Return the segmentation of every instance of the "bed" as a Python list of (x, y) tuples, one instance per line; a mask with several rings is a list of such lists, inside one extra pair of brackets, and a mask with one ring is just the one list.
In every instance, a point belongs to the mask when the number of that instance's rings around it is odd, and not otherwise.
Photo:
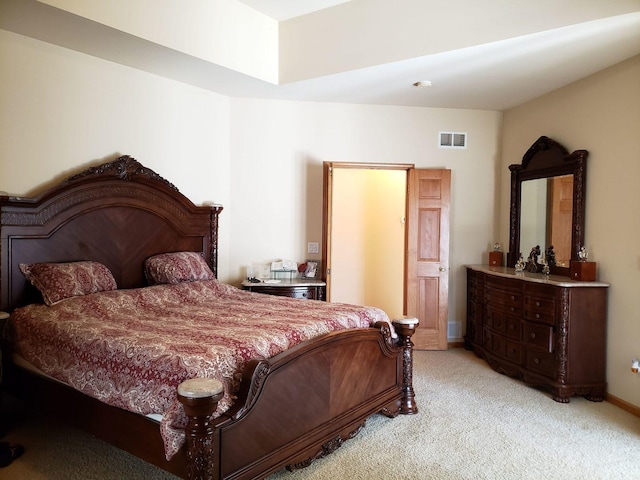
[[(334, 451), (346, 440), (355, 436), (372, 414), (380, 413), (389, 416), (418, 413), (412, 386), (412, 336), (417, 326), (417, 319), (400, 319), (392, 322), (374, 320), (370, 326), (319, 332), (272, 356), (261, 354), (242, 362), (232, 401), (220, 412), (227, 391), (216, 391), (205, 378), (205, 389), (192, 396), (188, 393), (176, 394), (185, 417), (185, 445), (168, 455), (160, 419), (101, 401), (20, 361), (20, 355), (9, 355), (3, 386), (34, 405), (182, 478), (231, 479), (262, 478), (282, 468), (298, 469)], [(73, 175), (35, 198), (1, 197), (0, 308), (18, 319), (24, 310), (48, 308), (40, 304), (49, 299), (31, 284), (20, 265), (63, 264), (84, 261), (104, 266), (111, 274), (118, 290), (103, 292), (107, 296), (149, 295), (152, 290), (173, 287), (151, 284), (145, 260), (158, 256), (188, 252), (203, 258), (212, 276), (195, 282), (202, 290), (194, 301), (205, 299), (204, 289), (229, 291), (230, 296), (246, 295), (264, 301), (256, 308), (264, 318), (276, 318), (273, 308), (299, 312), (300, 320), (312, 309), (317, 317), (335, 306), (322, 302), (271, 297), (253, 292), (241, 292), (217, 282), (218, 220), (223, 207), (217, 205), (197, 206), (179, 192), (175, 186), (131, 157), (125, 156)], [(186, 375), (178, 389), (197, 380)]]

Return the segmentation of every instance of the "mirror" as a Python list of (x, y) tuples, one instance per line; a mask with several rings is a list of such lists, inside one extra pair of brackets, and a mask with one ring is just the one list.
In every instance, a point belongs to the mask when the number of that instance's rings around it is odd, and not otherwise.
[(520, 235), (520, 245), (525, 246), (531, 246), (540, 245), (543, 251), (548, 246), (553, 246), (556, 266), (570, 268), (571, 252), (571, 242), (573, 202), (573, 175), (562, 175), (545, 179), (539, 179), (523, 181), (521, 185), (521, 201), (520, 216), (521, 220)]
[(542, 252), (552, 245), (557, 265), (551, 267), (551, 273), (570, 276), (570, 260), (578, 260), (577, 253), (584, 244), (584, 209), (586, 177), (586, 159), (589, 153), (585, 150), (577, 150), (570, 154), (563, 146), (543, 135), (529, 149), (523, 157), (522, 163), (511, 165), (511, 205), (509, 250), (506, 265), (513, 267), (521, 254), (526, 259), (533, 247), (539, 245)]

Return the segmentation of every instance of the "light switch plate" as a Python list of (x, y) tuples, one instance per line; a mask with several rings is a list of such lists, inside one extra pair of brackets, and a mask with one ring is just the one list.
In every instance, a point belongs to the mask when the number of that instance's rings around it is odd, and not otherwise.
[(319, 243), (317, 242), (308, 242), (308, 244), (307, 253), (311, 254), (315, 254), (319, 253)]

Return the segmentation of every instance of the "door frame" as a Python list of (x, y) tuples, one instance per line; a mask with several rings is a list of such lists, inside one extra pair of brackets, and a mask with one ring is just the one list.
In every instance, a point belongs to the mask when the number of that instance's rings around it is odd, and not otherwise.
[[(323, 203), (322, 248), (321, 258), (322, 272), (321, 277), (326, 283), (326, 300), (330, 302), (331, 282), (330, 272), (331, 246), (330, 241), (331, 237), (332, 193), (332, 180), (333, 169), (337, 168), (369, 170), (369, 169), (388, 170), (405, 170), (408, 183), (409, 169), (415, 169), (415, 164), (378, 163), (356, 162), (339, 162), (323, 161)], [(403, 298), (404, 310), (406, 315), (406, 260), (405, 262), (405, 280)], [(406, 239), (407, 228), (405, 223), (405, 245)], [(407, 213), (405, 208), (405, 219)]]
[[(438, 327), (430, 328), (430, 322), (425, 323), (425, 330), (416, 332), (413, 339), (418, 349), (439, 350), (448, 349), (448, 303), (449, 257), (451, 169), (417, 169), (411, 164), (382, 164), (343, 162), (323, 162), (323, 179), (322, 278), (327, 282), (327, 301), (331, 301), (331, 256), (332, 198), (333, 172), (335, 168), (405, 170), (407, 175), (404, 235), (405, 239), (404, 248), (403, 316), (436, 318)], [(420, 313), (417, 309), (416, 300), (421, 292), (415, 291), (421, 284), (409, 283), (410, 241), (417, 239), (415, 229), (420, 227), (415, 207), (428, 212), (439, 211), (438, 255), (433, 257), (438, 261), (427, 263), (426, 267), (421, 263), (421, 277), (424, 281), (422, 296), (437, 294), (435, 317), (427, 312)], [(435, 179), (446, 180), (446, 191), (430, 191), (429, 186)], [(414, 185), (412, 179), (416, 181), (421, 179), (425, 172), (430, 172), (425, 179), (427, 190), (422, 195), (422, 183)], [(446, 205), (438, 203), (438, 199), (443, 200), (442, 194), (446, 197)], [(445, 234), (446, 247), (444, 250), (441, 242)], [(431, 289), (434, 281), (438, 282), (437, 290)], [(439, 269), (437, 275), (431, 275), (433, 268)], [(446, 212), (446, 220), (439, 216), (442, 212)], [(417, 202), (421, 205), (426, 201), (428, 205), (420, 207)], [(412, 222), (417, 224), (410, 228)], [(425, 279), (433, 281), (429, 284)]]

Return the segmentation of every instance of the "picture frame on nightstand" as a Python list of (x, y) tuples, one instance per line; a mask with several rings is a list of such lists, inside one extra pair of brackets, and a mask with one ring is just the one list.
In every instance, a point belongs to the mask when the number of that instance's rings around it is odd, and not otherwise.
[(320, 271), (320, 262), (317, 260), (307, 260), (305, 269), (301, 276), (302, 278), (311, 279), (317, 279), (319, 275)]

